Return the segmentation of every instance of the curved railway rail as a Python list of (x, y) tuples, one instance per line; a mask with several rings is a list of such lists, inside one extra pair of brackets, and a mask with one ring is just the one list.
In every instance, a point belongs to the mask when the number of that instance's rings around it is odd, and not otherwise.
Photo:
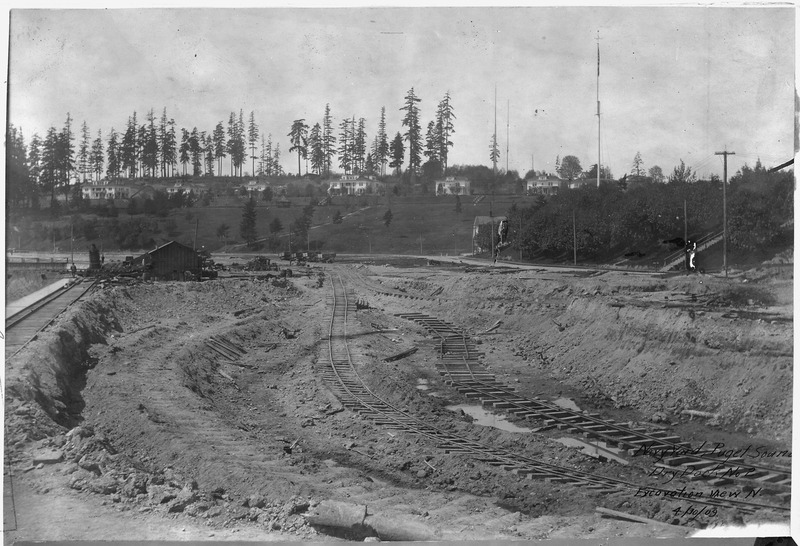
[[(348, 345), (348, 313), (356, 307), (348, 298), (348, 292), (341, 277), (331, 273), (333, 309), (329, 325), (328, 346), (329, 365), (323, 375), (344, 406), (365, 416), (376, 424), (420, 435), (428, 439), (437, 447), (448, 453), (457, 453), (505, 470), (529, 479), (541, 479), (552, 482), (566, 484), (600, 492), (639, 492), (642, 485), (610, 477), (564, 467), (477, 442), (438, 428), (429, 423), (389, 403), (370, 390), (358, 373)], [(693, 503), (725, 508), (732, 508), (741, 512), (753, 513), (761, 509), (790, 510), (786, 507), (734, 499), (702, 497), (690, 499)], [(646, 489), (666, 497), (674, 496), (674, 491), (653, 486)]]
[(5, 356), (7, 360), (14, 356), (65, 310), (83, 297), (96, 286), (96, 282), (83, 280), (66, 286), (33, 303), (6, 320)]
[(635, 427), (593, 414), (568, 409), (542, 399), (522, 396), (513, 388), (499, 381), (478, 362), (480, 354), (468, 335), (451, 324), (434, 317), (417, 313), (402, 313), (397, 316), (419, 323), (440, 340), (440, 358), (436, 366), (446, 383), (468, 398), (476, 398), (485, 406), (502, 410), (517, 417), (542, 421), (545, 426), (583, 435), (626, 450), (632, 456), (642, 454), (659, 456), (663, 461), (654, 465), (665, 471), (681, 473), (715, 486), (727, 485), (735, 481), (753, 482), (786, 489), (785, 497), (791, 484), (791, 469), (747, 462), (742, 458), (722, 458), (713, 456), (714, 451), (694, 448), (689, 443), (662, 431), (653, 432), (641, 427)]

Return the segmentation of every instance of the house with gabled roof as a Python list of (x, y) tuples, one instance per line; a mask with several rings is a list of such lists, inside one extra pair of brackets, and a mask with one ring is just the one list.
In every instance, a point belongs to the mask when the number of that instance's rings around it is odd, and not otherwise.
[(537, 194), (544, 195), (556, 195), (563, 182), (558, 176), (550, 174), (544, 174), (530, 178), (526, 178), (525, 182), (526, 186), (526, 193), (529, 195)]
[(435, 195), (469, 195), (470, 191), (470, 181), (468, 178), (459, 176), (448, 176), (443, 179), (435, 180), (434, 183), (434, 189)]
[(175, 241), (170, 241), (133, 259), (134, 264), (143, 267), (146, 275), (155, 280), (167, 280), (182, 281), (200, 277), (202, 265), (202, 258), (193, 248)]
[(343, 175), (338, 179), (330, 180), (328, 191), (329, 195), (361, 195), (367, 193), (377, 193), (384, 188), (384, 184), (373, 176), (357, 175)]

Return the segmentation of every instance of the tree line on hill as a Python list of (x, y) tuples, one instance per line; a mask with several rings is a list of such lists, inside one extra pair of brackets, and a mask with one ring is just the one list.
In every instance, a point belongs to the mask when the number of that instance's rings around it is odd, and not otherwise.
[[(280, 142), (259, 128), (252, 110), (246, 123), (243, 110), (231, 112), (226, 125), (221, 121), (211, 130), (181, 128), (179, 137), (175, 121), (164, 108), (158, 120), (153, 109), (149, 109), (142, 124), (135, 111), (128, 118), (122, 132), (112, 127), (106, 137), (99, 129), (94, 138), (85, 120), (76, 136), (74, 121), (68, 112), (63, 128), (50, 127), (43, 138), (35, 133), (27, 144), (20, 129), (11, 124), (7, 128), (7, 194), (9, 204), (14, 207), (38, 207), (40, 195), (49, 195), (52, 204), (58, 189), (68, 193), (72, 185), (103, 179), (171, 178), (177, 175), (207, 176), (222, 175), (222, 159), (229, 158), (230, 176), (243, 177), (247, 158), (251, 159), (251, 176), (283, 176)], [(398, 131), (390, 143), (387, 131), (386, 108), (382, 108), (374, 139), (368, 139), (366, 118), (353, 116), (340, 121), (336, 135), (330, 105), (326, 104), (322, 120), (310, 126), (302, 119), (294, 120), (289, 131), (290, 153), (296, 152), (298, 163), (297, 176), (302, 175), (302, 160), (306, 160), (306, 171), (321, 176), (330, 176), (334, 167), (334, 158), (339, 157), (338, 167), (346, 174), (386, 175), (387, 165), (400, 175), (408, 150), (407, 171), (418, 176), (422, 167), (422, 156), (437, 164), (443, 173), (447, 169), (455, 116), (450, 93), (445, 93), (423, 135), (419, 104), (421, 100), (411, 87), (401, 107), (403, 132)]]

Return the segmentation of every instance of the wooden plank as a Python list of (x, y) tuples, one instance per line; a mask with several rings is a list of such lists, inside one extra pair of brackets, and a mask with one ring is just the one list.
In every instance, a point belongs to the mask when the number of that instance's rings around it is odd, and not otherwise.
[(670, 527), (680, 527), (682, 526), (677, 526), (667, 523), (644, 517), (626, 513), (608, 509), (601, 507), (596, 507), (596, 511), (604, 515), (637, 522)]

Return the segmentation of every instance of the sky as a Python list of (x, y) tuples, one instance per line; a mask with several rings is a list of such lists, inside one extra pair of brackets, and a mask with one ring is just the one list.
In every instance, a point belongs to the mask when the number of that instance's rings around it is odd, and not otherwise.
[(261, 132), (281, 144), (283, 169), (297, 173), (297, 156), (288, 152), (291, 121), (303, 118), (309, 126), (320, 122), (329, 103), (336, 128), (343, 118), (365, 118), (369, 141), (375, 136), (382, 106), (386, 108), (387, 133), (402, 132), (403, 99), (412, 87), (418, 97), (423, 134), (445, 92), (450, 94), (456, 120), (448, 164), (491, 165), (489, 146), (496, 126), (501, 168), (517, 170), (522, 177), (530, 169), (554, 171), (556, 158), (574, 154), (587, 171), (598, 158), (598, 42), (600, 51), (600, 161), (617, 177), (631, 171), (635, 154), (640, 153), (645, 170), (657, 164), (667, 175), (682, 161), (702, 176), (722, 173), (723, 160), (715, 152), (730, 150), (728, 175), (758, 159), (769, 168), (794, 157), (795, 87), (795, 16), (793, 6), (715, 7), (710, 6), (632, 7), (598, 5), (587, 7), (468, 7), (336, 8), (14, 9), (10, 16), (8, 121), (21, 129), (27, 143), (35, 132), (43, 137), (49, 127), (62, 128), (69, 111), (77, 130), (85, 120), (94, 139), (100, 131), (105, 141), (111, 128), (121, 131), (135, 110), (140, 124), (151, 108), (158, 119), (164, 107), (179, 127), (210, 132), (233, 111), (253, 112)]

